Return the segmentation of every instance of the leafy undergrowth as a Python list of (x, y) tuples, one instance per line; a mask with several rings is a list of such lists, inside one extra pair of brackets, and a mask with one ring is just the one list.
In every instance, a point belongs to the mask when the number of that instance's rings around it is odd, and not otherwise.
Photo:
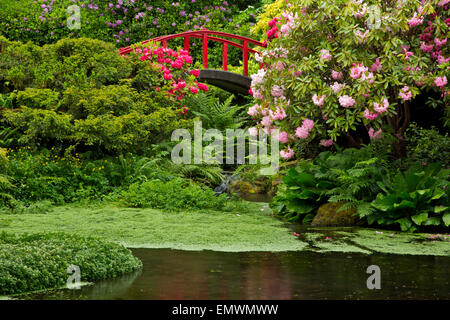
[(41, 290), (59, 288), (66, 285), (69, 276), (67, 272), (70, 265), (78, 266), (80, 270), (80, 281), (85, 282), (91, 282), (119, 276), (129, 273), (142, 267), (142, 263), (132, 255), (131, 251), (120, 245), (95, 238), (59, 233), (41, 233), (30, 235), (19, 235), (3, 232), (0, 236), (0, 295), (8, 295)]
[[(239, 213), (226, 213), (209, 210), (170, 212), (154, 209), (121, 208), (103, 205), (79, 208), (74, 206), (58, 207), (46, 214), (0, 215), (0, 230), (19, 233), (24, 232), (71, 232), (84, 236), (98, 235), (106, 240), (117, 242), (131, 248), (166, 248), (186, 250), (211, 250), (229, 252), (258, 251), (299, 251), (310, 250), (320, 252), (346, 252), (372, 254), (383, 253), (450, 256), (449, 236), (430, 236), (423, 234), (411, 234), (402, 232), (380, 231), (373, 229), (351, 228), (309, 228), (296, 225), (288, 226), (283, 222), (275, 218), (266, 204), (249, 203), (247, 210)], [(297, 232), (293, 235), (294, 227)]]

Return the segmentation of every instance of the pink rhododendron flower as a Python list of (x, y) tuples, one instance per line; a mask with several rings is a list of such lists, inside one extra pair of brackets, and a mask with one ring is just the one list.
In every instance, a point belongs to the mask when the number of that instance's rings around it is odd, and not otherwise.
[(329, 87), (333, 90), (333, 92), (337, 94), (344, 86), (343, 84), (339, 84), (338, 82), (334, 82), (334, 84)]
[(373, 64), (372, 65), (370, 69), (371, 72), (377, 72), (381, 71), (382, 67), (382, 63), (381, 65), (379, 58), (376, 58), (376, 62)]
[(281, 133), (280, 131), (278, 135), (277, 136), (277, 140), (281, 142), (282, 143), (287, 143), (289, 138), (288, 133), (283, 131)]
[(306, 118), (306, 119), (303, 120), (302, 126), (305, 128), (309, 131), (311, 131), (313, 129), (314, 125), (314, 121)]
[(324, 60), (331, 60), (332, 58), (331, 54), (330, 54), (329, 50), (323, 49), (322, 49), (320, 53), (320, 58)]
[(320, 145), (321, 145), (325, 147), (329, 147), (333, 145), (333, 140), (331, 139), (327, 140), (322, 140), (320, 141)]
[(447, 42), (447, 38), (442, 39), (444, 40), (440, 40), (437, 38), (435, 38), (434, 41), (437, 47), (441, 47), (445, 45)]
[(265, 127), (270, 127), (273, 121), (270, 116), (266, 116), (262, 118), (261, 124)]
[(369, 109), (365, 109), (363, 116), (368, 120), (373, 120), (377, 118), (378, 117), (378, 113), (371, 113)]
[(318, 97), (316, 93), (312, 98), (313, 103), (318, 106), (323, 106), (325, 99), (325, 95), (323, 95), (319, 97)]
[(407, 101), (411, 99), (412, 98), (412, 94), (408, 86), (404, 86), (401, 90), (399, 94), (401, 98), (405, 101)]
[(199, 77), (200, 73), (200, 70), (190, 70), (192, 71), (188, 72), (196, 77)]
[(270, 111), (270, 114), (273, 120), (281, 120), (287, 117), (285, 110), (281, 107), (277, 107), (275, 111), (275, 112)]
[(353, 106), (356, 102), (353, 98), (347, 95), (345, 95), (338, 98), (339, 102), (342, 107), (349, 107)]
[(424, 18), (422, 17), (418, 17), (416, 12), (415, 14), (414, 12), (414, 16), (408, 21), (409, 26), (412, 27), (414, 27), (423, 24)]
[(343, 73), (341, 72), (337, 72), (339, 71), (332, 70), (332, 78), (335, 80), (339, 80), (343, 78)]
[(420, 48), (424, 53), (428, 53), (432, 52), (432, 51), (434, 47), (434, 45), (433, 44), (429, 45), (425, 44), (424, 40), (423, 42), (422, 40)]
[(285, 67), (284, 63), (280, 61), (278, 61), (276, 65), (276, 69), (281, 72)]
[(297, 78), (298, 77), (302, 75), (302, 71), (298, 70), (294, 72), (294, 74)]
[(360, 78), (363, 73), (369, 70), (368, 69), (362, 65), (353, 65), (355, 66), (351, 68), (350, 73), (350, 77), (354, 79), (356, 79)]
[(309, 130), (308, 130), (302, 126), (303, 127), (297, 127), (296, 130), (295, 136), (301, 139), (305, 139), (309, 137)]
[(376, 103), (374, 103), (374, 110), (378, 113), (382, 113), (386, 112), (389, 106), (389, 102), (388, 102), (387, 98), (384, 98), (383, 103), (383, 105)]
[(197, 84), (197, 85), (199, 89), (206, 92), (209, 91), (209, 87), (207, 85), (200, 83)]
[(256, 104), (250, 107), (249, 108), (247, 113), (251, 116), (254, 117), (258, 115), (260, 108), (260, 106)]
[(372, 72), (368, 72), (370, 73), (363, 73), (361, 77), (361, 80), (366, 81), (370, 84), (372, 84), (374, 81), (374, 76)]
[(359, 30), (358, 29), (355, 33), (358, 39), (358, 40), (359, 43), (363, 43), (366, 39), (369, 32), (369, 30), (367, 30), (364, 32), (363, 32)]
[(370, 128), (368, 132), (370, 138), (373, 139), (378, 139), (383, 137), (382, 130), (381, 128), (375, 132), (373, 128)]
[(193, 86), (190, 87), (190, 92), (195, 95), (196, 94), (198, 93), (199, 89), (197, 87)]
[(248, 132), (250, 136), (257, 136), (258, 134), (258, 129), (256, 127), (252, 127), (248, 129)]
[(280, 97), (284, 95), (284, 86), (274, 85), (272, 88), (271, 92), (272, 96), (276, 97)]
[(292, 158), (294, 155), (294, 151), (289, 147), (285, 150), (280, 151), (280, 154), (282, 158), (286, 160)]
[(445, 86), (447, 83), (447, 77), (445, 76), (441, 77), (436, 77), (435, 81), (434, 81), (437, 87), (441, 88)]

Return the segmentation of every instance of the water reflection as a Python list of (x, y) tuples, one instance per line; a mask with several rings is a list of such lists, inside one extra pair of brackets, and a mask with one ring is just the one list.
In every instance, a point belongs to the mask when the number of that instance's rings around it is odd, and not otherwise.
[[(266, 252), (226, 253), (208, 251), (196, 252), (161, 249), (134, 249), (133, 253), (142, 260), (144, 267), (140, 272), (113, 280), (104, 281), (77, 291), (64, 290), (57, 293), (35, 296), (31, 298), (46, 299), (222, 299), (404, 299), (450, 299), (448, 269), (450, 265), (450, 257), (379, 255), (345, 254), (338, 253), (324, 254), (300, 252), (270, 253)], [(381, 290), (368, 290), (366, 286), (367, 277), (366, 268), (373, 264), (381, 267)]]

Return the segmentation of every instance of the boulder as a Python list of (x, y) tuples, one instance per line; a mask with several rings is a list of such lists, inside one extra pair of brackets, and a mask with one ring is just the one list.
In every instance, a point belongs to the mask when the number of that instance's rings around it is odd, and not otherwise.
[(359, 218), (355, 215), (356, 211), (356, 208), (352, 208), (345, 210), (338, 211), (345, 202), (339, 202), (337, 203), (327, 203), (321, 206), (318, 210), (316, 215), (313, 220), (311, 225), (319, 227), (330, 226), (354, 226), (359, 222)]

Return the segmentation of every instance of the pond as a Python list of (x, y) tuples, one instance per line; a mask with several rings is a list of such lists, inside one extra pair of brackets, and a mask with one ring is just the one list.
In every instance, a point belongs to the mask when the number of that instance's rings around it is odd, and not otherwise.
[[(268, 252), (248, 252), (234, 253), (207, 251), (183, 251), (164, 249), (132, 249), (133, 253), (142, 260), (144, 266), (142, 270), (133, 274), (83, 287), (79, 290), (61, 290), (49, 293), (32, 295), (26, 298), (37, 299), (202, 299), (217, 299), (221, 300), (234, 299), (450, 299), (449, 273), (450, 257), (395, 255), (376, 254), (372, 255), (339, 253), (289, 252), (274, 253)], [(381, 290), (367, 290), (366, 280), (370, 275), (365, 272), (369, 265), (378, 265), (381, 271)]]

